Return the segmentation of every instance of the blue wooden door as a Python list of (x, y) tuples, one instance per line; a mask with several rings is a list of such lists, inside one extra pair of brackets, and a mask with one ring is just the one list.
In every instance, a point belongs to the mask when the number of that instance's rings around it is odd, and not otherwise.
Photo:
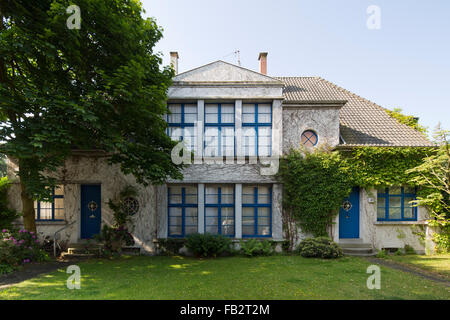
[(344, 199), (340, 209), (339, 218), (339, 238), (359, 238), (359, 222), (360, 218), (359, 205), (359, 187), (353, 187), (350, 196)]
[(101, 185), (81, 185), (81, 239), (90, 239), (96, 234), (100, 234), (101, 222)]

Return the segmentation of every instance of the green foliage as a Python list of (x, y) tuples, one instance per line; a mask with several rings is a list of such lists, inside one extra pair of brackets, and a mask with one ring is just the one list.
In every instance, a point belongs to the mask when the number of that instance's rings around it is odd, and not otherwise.
[(113, 212), (114, 213), (115, 227), (126, 226), (131, 219), (128, 213), (124, 209), (123, 202), (126, 198), (131, 197), (136, 197), (138, 194), (137, 189), (133, 186), (127, 185), (120, 193), (118, 199), (114, 200), (110, 199), (109, 198), (108, 205)]
[(351, 171), (351, 177), (353, 185), (363, 187), (376, 187), (381, 186), (383, 187), (409, 185), (414, 185), (411, 181), (415, 175), (408, 170), (420, 165), (425, 157), (433, 153), (433, 148), (405, 147), (358, 147), (348, 151), (342, 152), (344, 158)]
[(406, 125), (412, 128), (417, 131), (421, 132), (422, 133), (426, 133), (427, 129), (419, 124), (418, 122), (419, 118), (402, 114), (402, 109), (400, 108), (395, 108), (391, 111), (392, 110), (386, 110), (386, 111), (391, 117), (396, 119), (398, 122)]
[(404, 252), (399, 248), (395, 251), (394, 255), (399, 256), (404, 255)]
[[(180, 167), (171, 161), (171, 151), (176, 143), (166, 133), (167, 124), (163, 116), (167, 112), (166, 93), (174, 73), (169, 66), (161, 68), (162, 58), (152, 49), (162, 36), (162, 31), (153, 18), (142, 18), (143, 9), (140, 1), (80, 0), (75, 3), (80, 7), (82, 20), (80, 29), (67, 29), (66, 22), (68, 16), (65, 9), (74, 2), (67, 0), (6, 0), (1, 2), (0, 21), (0, 117), (2, 121), (0, 128), (0, 152), (18, 160), (20, 177), (26, 194), (32, 199), (50, 200), (50, 187), (55, 186), (57, 179), (45, 172), (57, 173), (74, 149), (101, 150), (110, 155), (109, 162), (119, 165), (123, 173), (134, 175), (140, 184), (162, 183), (169, 177), (181, 179)], [(29, 204), (24, 211), (24, 223), (34, 226), (34, 211)]]
[(7, 175), (7, 169), (6, 160), (6, 156), (2, 154), (0, 154), (0, 176), (3, 177)]
[(126, 227), (122, 226), (116, 227), (109, 227), (108, 225), (104, 225), (101, 232), (101, 235), (96, 237), (98, 241), (102, 242), (106, 250), (110, 252), (121, 252), (122, 246), (124, 245), (131, 246), (135, 244), (135, 242), (132, 236), (128, 231)]
[(184, 245), (185, 240), (183, 239), (161, 238), (163, 239), (158, 239), (158, 247), (167, 255), (175, 255), (179, 254), (179, 251)]
[(10, 184), (9, 183), (7, 177), (2, 177), (0, 180), (0, 229), (10, 229), (12, 226), (12, 222), (19, 217), (17, 212), (8, 208), (7, 193)]
[(388, 256), (388, 254), (386, 250), (379, 250), (376, 256), (378, 258), (387, 258)]
[(216, 257), (222, 254), (226, 253), (230, 253), (232, 249), (232, 242), (230, 238), (220, 235), (213, 235), (208, 233), (202, 234), (193, 234), (187, 237), (185, 245), (192, 253), (198, 257)]
[(343, 257), (343, 252), (341, 248), (334, 242), (330, 239), (326, 237), (317, 237), (315, 238), (308, 238), (301, 241), (298, 247), (298, 251), (301, 256), (306, 257), (312, 257), (328, 259)]
[(320, 150), (309, 151), (293, 150), (281, 160), (280, 166), (279, 175), (283, 184), (283, 207), (285, 214), (289, 214), (298, 221), (303, 231), (311, 233), (315, 236), (323, 236), (327, 234), (327, 228), (332, 222), (333, 217), (337, 214), (343, 198), (349, 195), (352, 185), (349, 179), (348, 169), (345, 162), (343, 162), (339, 153), (318, 149)]
[(410, 181), (420, 187), (420, 193), (415, 204), (427, 207), (430, 215), (429, 225), (436, 228), (433, 241), (436, 243), (438, 252), (450, 252), (450, 150), (448, 132), (438, 129), (435, 133), (435, 141), (439, 148), (432, 154), (426, 157), (422, 163), (407, 172), (414, 176)]
[(407, 244), (405, 244), (404, 249), (404, 253), (407, 255), (412, 255), (416, 254), (416, 253), (415, 249), (411, 246)]
[(250, 239), (248, 240), (241, 240), (240, 242), (241, 252), (243, 255), (251, 257), (252, 256), (256, 256), (260, 255), (265, 256), (272, 254), (273, 252), (272, 244), (267, 240), (263, 240), (263, 241), (255, 239)]
[(1, 240), (0, 241), (0, 274), (13, 271), (19, 266), (32, 262), (40, 262), (49, 260), (47, 253), (42, 249), (40, 243), (36, 234), (23, 229), (11, 231), (3, 228), (0, 233)]

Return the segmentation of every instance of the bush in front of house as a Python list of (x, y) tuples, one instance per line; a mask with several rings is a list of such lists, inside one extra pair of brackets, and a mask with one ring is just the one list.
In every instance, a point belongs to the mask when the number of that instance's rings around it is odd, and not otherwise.
[(32, 262), (40, 262), (48, 260), (49, 258), (46, 252), (42, 249), (39, 241), (37, 235), (33, 232), (22, 229), (16, 231), (12, 231), (5, 229), (3, 229), (0, 234), (1, 239), (0, 242), (0, 274), (10, 272), (14, 270), (19, 266)]
[(195, 233), (187, 237), (185, 244), (186, 248), (196, 256), (199, 257), (216, 257), (222, 254), (228, 253), (232, 253), (232, 242), (230, 238), (220, 235), (213, 235), (208, 233), (202, 234)]
[(240, 250), (242, 254), (249, 257), (263, 255), (261, 256), (266, 256), (272, 254), (273, 252), (272, 244), (267, 240), (263, 240), (263, 241), (255, 239), (250, 239), (245, 241), (243, 239), (240, 243), (241, 250)]
[(162, 239), (158, 239), (158, 246), (160, 250), (160, 253), (167, 255), (178, 255), (180, 250), (184, 245), (185, 240), (183, 239), (161, 238)]
[(343, 256), (343, 252), (341, 248), (334, 242), (330, 239), (326, 237), (318, 237), (314, 238), (309, 238), (305, 239), (299, 244), (298, 249), (299, 254), (304, 257), (312, 257), (328, 259), (337, 258)]
[(104, 249), (108, 252), (114, 253), (117, 252), (121, 252), (122, 246), (126, 245), (127, 246), (134, 246), (135, 242), (132, 235), (128, 230), (126, 226), (111, 227), (107, 225), (104, 225), (100, 235), (95, 237), (96, 240), (104, 244)]

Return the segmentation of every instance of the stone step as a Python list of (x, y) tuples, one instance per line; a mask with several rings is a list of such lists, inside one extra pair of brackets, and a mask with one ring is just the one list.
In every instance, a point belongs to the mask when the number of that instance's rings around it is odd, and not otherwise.
[(82, 259), (88, 259), (96, 257), (97, 255), (93, 253), (71, 253), (63, 252), (60, 257), (60, 259), (64, 260), (68, 260), (77, 259), (75, 260)]
[(348, 253), (344, 252), (344, 255), (350, 256), (367, 257), (372, 256), (376, 256), (376, 253), (372, 251), (371, 253), (355, 253), (357, 252)]
[(341, 243), (340, 241), (339, 246), (342, 248), (372, 248), (372, 245), (368, 243)]
[(371, 253), (373, 252), (372, 248), (342, 248), (344, 253), (357, 253), (355, 254), (362, 253)]

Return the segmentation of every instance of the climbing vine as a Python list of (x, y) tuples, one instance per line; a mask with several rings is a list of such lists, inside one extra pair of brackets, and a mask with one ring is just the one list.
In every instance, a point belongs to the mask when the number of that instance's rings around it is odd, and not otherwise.
[(283, 185), (283, 195), (284, 221), (290, 221), (291, 227), (286, 230), (295, 229), (298, 224), (303, 231), (318, 236), (327, 235), (327, 229), (332, 223), (334, 217), (338, 214), (342, 199), (348, 196), (353, 186), (367, 187), (413, 185), (415, 174), (411, 169), (423, 163), (423, 159), (435, 152), (434, 148), (400, 147), (362, 147), (349, 150), (331, 151), (324, 148), (320, 148), (313, 150), (292, 150), (282, 160), (280, 164), (279, 177)]

